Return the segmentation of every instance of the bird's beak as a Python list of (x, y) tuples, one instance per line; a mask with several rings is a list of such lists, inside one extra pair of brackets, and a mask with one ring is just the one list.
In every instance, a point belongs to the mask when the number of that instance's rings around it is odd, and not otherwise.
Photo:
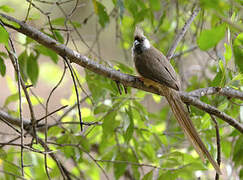
[(139, 43), (139, 41), (137, 40), (134, 41), (134, 46), (137, 46)]

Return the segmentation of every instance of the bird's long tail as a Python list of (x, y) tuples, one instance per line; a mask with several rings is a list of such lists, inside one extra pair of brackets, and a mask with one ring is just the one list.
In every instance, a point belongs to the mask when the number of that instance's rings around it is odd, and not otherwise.
[(184, 105), (180, 97), (178, 92), (170, 88), (163, 86), (161, 90), (162, 90), (171, 108), (173, 113), (177, 120), (179, 124), (190, 141), (201, 158), (204, 162), (204, 155), (206, 156), (218, 174), (222, 174), (219, 166), (212, 157), (202, 141), (197, 132), (189, 116), (189, 114), (185, 109)]

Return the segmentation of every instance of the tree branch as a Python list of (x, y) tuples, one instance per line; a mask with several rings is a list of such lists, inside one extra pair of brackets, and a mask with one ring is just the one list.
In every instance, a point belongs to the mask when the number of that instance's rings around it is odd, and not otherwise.
[[(59, 166), (60, 171), (64, 178), (64, 180), (66, 176), (68, 180), (69, 179), (71, 179), (67, 177), (69, 177), (69, 173), (65, 167), (64, 167), (60, 161), (47, 145), (42, 139), (37, 136), (38, 140), (38, 141), (41, 145), (41, 146), (45, 148), (46, 152), (49, 153), (49, 154), (52, 158), (57, 164), (58, 168)], [(0, 111), (0, 118), (2, 118), (7, 121), (19, 127), (21, 127), (21, 123), (20, 119), (16, 118), (13, 117), (9, 115), (5, 112), (1, 110)], [(24, 125), (24, 129), (28, 129), (32, 124), (30, 120), (22, 119), (22, 121)], [(36, 136), (30, 131), (32, 130), (28, 131), (31, 135), (32, 137)]]
[(190, 17), (187, 21), (182, 29), (178, 34), (175, 39), (172, 45), (167, 54), (167, 58), (170, 60), (172, 57), (176, 49), (176, 48), (181, 40), (184, 36), (186, 32), (189, 28), (195, 17), (196, 17), (200, 10), (200, 8), (195, 8)]
[(171, 59), (176, 58), (178, 58), (185, 54), (193, 51), (197, 49), (198, 47), (195, 45), (191, 47), (186, 50), (179, 53), (174, 54), (171, 58)]
[(214, 115), (220, 118), (229, 124), (234, 127), (242, 133), (243, 133), (243, 125), (239, 122), (225, 113), (212, 106), (201, 101), (199, 99), (188, 95), (188, 93), (184, 92), (182, 94), (181, 92), (181, 97), (184, 102), (187, 102), (196, 107), (197, 107), (202, 110), (209, 113), (209, 114)]
[[(107, 67), (94, 61), (83, 55), (82, 55), (75, 51), (58, 42), (45, 34), (32, 27), (27, 24), (7, 15), (0, 13), (0, 18), (7, 27), (14, 29), (19, 32), (33, 39), (39, 43), (50, 49), (51, 49), (61, 56), (64, 57), (69, 57), (70, 61), (98, 74), (116, 81), (118, 81), (124, 85), (143, 90), (149, 92), (161, 95), (163, 96), (163, 94), (159, 92), (156, 87), (149, 87), (145, 86), (143, 82), (138, 77), (127, 74), (122, 73), (112, 68)], [(184, 102), (191, 104), (197, 107), (202, 110), (214, 115), (220, 118), (234, 127), (238, 130), (243, 133), (243, 125), (231, 117), (224, 113), (220, 111), (216, 108), (210, 105), (206, 104), (202, 102), (197, 98), (191, 97), (192, 95), (188, 93), (184, 92), (180, 92), (180, 96)], [(234, 94), (239, 94), (235, 97), (241, 97), (243, 92), (238, 91), (234, 91), (233, 95)], [(225, 90), (223, 94), (230, 94), (231, 90), (229, 91)]]
[(197, 97), (199, 98), (206, 95), (221, 94), (219, 95), (225, 96), (231, 98), (236, 98), (242, 100), (243, 100), (243, 92), (241, 92), (229, 87), (222, 88), (216, 87), (206, 87), (208, 88), (203, 88), (192, 91), (188, 93), (188, 95)]
[[(16, 118), (11, 116), (7, 113), (1, 110), (0, 111), (0, 117), (12, 124), (17, 126), (20, 127), (21, 127), (21, 120), (18, 118)], [(24, 127), (30, 126), (28, 125), (32, 122), (30, 120), (24, 119), (23, 118), (23, 123)]]

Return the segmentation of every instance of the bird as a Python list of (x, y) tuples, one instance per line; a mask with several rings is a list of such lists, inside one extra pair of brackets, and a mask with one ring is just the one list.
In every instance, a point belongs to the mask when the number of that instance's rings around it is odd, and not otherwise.
[(164, 54), (154, 47), (153, 47), (140, 28), (136, 28), (134, 34), (134, 40), (132, 50), (132, 55), (134, 63), (136, 70), (141, 77), (140, 77), (146, 86), (154, 86), (158, 88), (161, 94), (163, 94), (167, 100), (178, 123), (183, 131), (185, 135), (191, 143), (198, 154), (204, 163), (206, 156), (209, 161), (212, 165), (218, 174), (222, 174), (219, 166), (210, 154), (200, 137), (196, 129), (191, 120), (188, 112), (185, 108), (183, 103), (180, 97), (179, 92), (181, 89), (180, 81), (173, 67), (170, 63), (168, 59), (164, 55)]

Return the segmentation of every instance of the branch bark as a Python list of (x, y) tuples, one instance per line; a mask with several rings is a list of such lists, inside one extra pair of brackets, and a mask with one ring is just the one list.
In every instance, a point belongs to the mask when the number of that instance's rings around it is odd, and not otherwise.
[(243, 100), (243, 92), (241, 92), (229, 87), (222, 88), (216, 87), (210, 87), (206, 88), (203, 88), (192, 91), (188, 93), (188, 95), (200, 98), (201, 97), (206, 95), (210, 95), (217, 94), (228, 97), (229, 98), (236, 98), (242, 100)]
[[(60, 43), (43, 33), (39, 31), (33, 27), (10, 16), (0, 13), (0, 18), (4, 25), (21, 33), (33, 39), (39, 43), (50, 49), (54, 51), (62, 57), (66, 57), (70, 59), (71, 62), (77, 64), (98, 74), (119, 82), (126, 86), (128, 86), (139, 89), (149, 92), (161, 95), (163, 96), (163, 94), (159, 92), (156, 87), (149, 87), (145, 86), (143, 82), (138, 77), (123, 73), (112, 68), (107, 67), (94, 61), (83, 55), (82, 55), (75, 51)], [(204, 103), (199, 100), (200, 99), (195, 98), (189, 93), (184, 92), (180, 92), (180, 96), (184, 102), (194, 105), (200, 109), (218, 117), (234, 127), (242, 133), (243, 133), (243, 125), (236, 120), (212, 106)], [(230, 94), (238, 94), (232, 97), (243, 97), (243, 92), (237, 91), (235, 89), (233, 93), (229, 93), (233, 91), (223, 88), (222, 95)], [(198, 94), (198, 92), (194, 92), (194, 94)]]

